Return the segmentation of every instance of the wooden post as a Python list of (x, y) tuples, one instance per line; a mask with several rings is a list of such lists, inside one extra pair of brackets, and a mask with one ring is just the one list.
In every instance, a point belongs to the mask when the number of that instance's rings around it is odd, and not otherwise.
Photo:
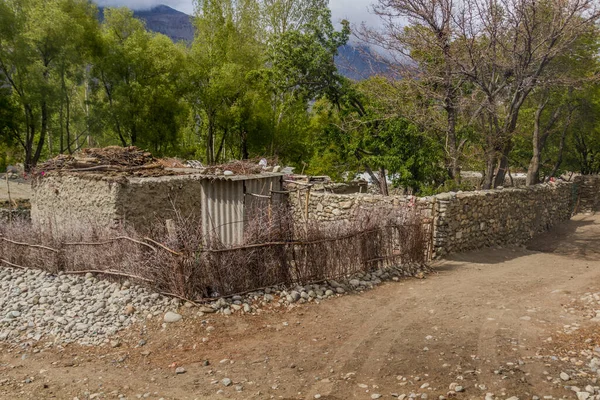
[(7, 170), (6, 176), (5, 174), (7, 188), (8, 200), (8, 205), (9, 217), (8, 215), (9, 224), (13, 223), (12, 222), (12, 202), (10, 190), (9, 179), (9, 175)]
[(436, 210), (436, 206), (437, 202), (435, 197), (433, 197), (432, 212), (430, 230), (429, 237), (430, 235), (429, 246), (429, 253), (428, 257), (430, 262), (433, 258), (434, 246), (434, 236), (435, 226)]
[(177, 238), (176, 234), (177, 228), (176, 230), (176, 225), (173, 219), (167, 219), (166, 221), (165, 219), (165, 224), (168, 235), (171, 240), (175, 240)]
[(306, 193), (306, 197), (305, 212), (305, 218), (307, 223), (308, 223), (309, 211), (309, 207), (310, 195), (311, 187), (309, 186)]
[(272, 207), (273, 191), (272, 193), (273, 187), (273, 182), (270, 182), (269, 196), (268, 213), (268, 217), (269, 225), (271, 225), (272, 221)]

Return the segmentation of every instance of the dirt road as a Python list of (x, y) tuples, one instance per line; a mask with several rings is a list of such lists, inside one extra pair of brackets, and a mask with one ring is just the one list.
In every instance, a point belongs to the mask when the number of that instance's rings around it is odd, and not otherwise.
[(31, 198), (31, 182), (22, 179), (16, 180), (9, 180), (8, 186), (4, 174), (0, 174), (0, 202), (7, 201), (9, 197), (8, 194), (10, 188), (10, 196), (12, 200), (27, 200)]
[[(599, 323), (591, 321), (580, 299), (584, 294), (600, 292), (600, 216), (580, 216), (559, 228), (536, 238), (526, 248), (490, 249), (455, 256), (435, 264), (436, 273), (423, 280), (414, 279), (388, 283), (362, 294), (344, 296), (317, 304), (303, 305), (292, 310), (241, 317), (206, 316), (194, 319), (194, 309), (183, 309), (184, 321), (164, 327), (158, 319), (122, 335), (119, 347), (89, 348), (73, 346), (62, 348), (37, 346), (35, 351), (3, 347), (0, 356), (0, 399), (17, 399), (127, 398), (202, 399), (371, 399), (413, 394), (417, 398), (437, 399), (440, 395), (466, 399), (483, 399), (488, 392), (501, 399), (517, 396), (520, 400), (546, 396), (576, 398), (575, 393), (564, 387), (595, 385), (596, 376), (582, 371), (587, 361), (580, 351), (600, 345)], [(174, 365), (185, 367), (186, 373), (176, 375)], [(451, 383), (464, 390), (448, 394)], [(568, 382), (559, 378), (561, 371), (570, 376)], [(229, 387), (222, 384), (225, 377), (233, 382)], [(139, 347), (141, 338), (147, 343)]]

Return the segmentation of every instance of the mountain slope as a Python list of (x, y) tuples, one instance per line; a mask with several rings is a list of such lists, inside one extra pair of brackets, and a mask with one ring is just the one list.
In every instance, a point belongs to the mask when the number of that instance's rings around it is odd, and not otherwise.
[[(194, 27), (192, 21), (192, 17), (184, 13), (164, 5), (160, 5), (148, 10), (134, 10), (134, 16), (144, 21), (148, 30), (166, 35), (174, 41), (184, 41), (191, 42), (194, 37)], [(104, 15), (104, 7), (98, 7), (99, 11), (99, 18), (102, 22)]]
[(150, 10), (136, 11), (133, 14), (138, 18), (145, 21), (147, 28), (155, 32), (162, 33), (169, 37), (174, 41), (186, 41), (191, 42), (194, 37), (194, 27), (192, 21), (192, 17), (186, 14), (173, 9), (164, 5), (160, 5)]
[(347, 44), (338, 49), (338, 54), (335, 59), (335, 62), (339, 72), (346, 77), (355, 80), (363, 80), (375, 75), (388, 75), (391, 73), (389, 65), (382, 61), (369, 47), (362, 45)]
[[(148, 30), (164, 34), (176, 42), (179, 41), (191, 42), (194, 37), (194, 28), (192, 20), (193, 17), (165, 5), (160, 5), (148, 10), (134, 10), (134, 16), (144, 21)], [(351, 79), (358, 80), (362, 80), (374, 75), (381, 74), (388, 74), (390, 70), (388, 65), (377, 59), (374, 54), (368, 47), (358, 45), (348, 44), (339, 48), (339, 53), (335, 60), (337, 66), (341, 74)], [(99, 6), (99, 19), (103, 20), (104, 8)]]

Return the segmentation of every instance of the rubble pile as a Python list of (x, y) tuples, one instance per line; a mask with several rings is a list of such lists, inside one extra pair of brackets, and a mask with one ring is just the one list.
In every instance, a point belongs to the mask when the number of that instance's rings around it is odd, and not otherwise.
[(73, 155), (69, 155), (61, 154), (49, 160), (38, 166), (38, 170), (45, 173), (64, 170), (73, 172), (100, 171), (113, 171), (124, 172), (148, 169), (164, 169), (163, 165), (148, 152), (146, 152), (134, 146), (126, 147), (110, 146), (105, 148), (87, 148)]

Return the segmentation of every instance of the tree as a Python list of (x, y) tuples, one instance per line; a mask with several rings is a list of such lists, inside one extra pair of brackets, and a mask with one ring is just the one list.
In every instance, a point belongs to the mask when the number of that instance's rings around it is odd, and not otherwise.
[(310, 170), (314, 170), (324, 163), (329, 164), (326, 169), (339, 168), (338, 176), (348, 172), (366, 170), (375, 184), (379, 186), (382, 194), (387, 195), (388, 191), (386, 182), (389, 176), (395, 186), (402, 187), (407, 191), (415, 193), (440, 185), (445, 181), (444, 165), (439, 162), (443, 149), (438, 142), (422, 132), (419, 127), (396, 112), (389, 110), (387, 103), (378, 101), (378, 94), (397, 90), (389, 81), (381, 77), (374, 77), (356, 84), (346, 80), (338, 105), (324, 99), (316, 104), (314, 109), (317, 132), (315, 139), (315, 155)]
[[(453, 0), (428, 1), (420, 0), (379, 0), (373, 7), (373, 12), (381, 18), (384, 28), (380, 29), (363, 26), (358, 34), (363, 40), (381, 47), (389, 51), (393, 61), (392, 67), (397, 70), (399, 75), (410, 82), (415, 90), (429, 102), (433, 102), (433, 108), (423, 104), (408, 116), (421, 125), (427, 126), (429, 130), (439, 130), (445, 133), (445, 162), (450, 178), (460, 182), (460, 155), (466, 140), (461, 140), (457, 133), (460, 114), (460, 103), (462, 80), (453, 61), (456, 34), (454, 21), (456, 10)], [(436, 108), (441, 108), (446, 116), (442, 124), (436, 124), (436, 118), (432, 118), (430, 114), (423, 113), (423, 109), (437, 113)]]
[(516, 129), (521, 108), (530, 94), (541, 85), (542, 80), (560, 79), (561, 75), (551, 76), (545, 73), (557, 57), (567, 51), (581, 36), (587, 34), (599, 15), (594, 0), (542, 1), (528, 0), (523, 1), (509, 0), (483, 2), (479, 0), (469, 0), (457, 17), (459, 51), (456, 62), (461, 73), (478, 88), (481, 103), (479, 128), (485, 132), (486, 160), (484, 188), (502, 185), (507, 171), (509, 154), (513, 146), (513, 135)]
[(166, 36), (148, 32), (141, 21), (134, 18), (131, 9), (105, 9), (105, 17), (102, 29), (102, 45), (101, 50), (96, 57), (92, 73), (102, 87), (98, 105), (106, 116), (108, 125), (122, 146), (135, 145), (146, 146), (159, 153), (177, 145), (181, 116), (186, 110), (180, 99), (184, 93), (183, 76), (184, 78), (185, 53), (183, 47), (176, 45)]
[(545, 82), (563, 78), (548, 73), (548, 69), (560, 55), (565, 53), (583, 36), (587, 35), (599, 16), (595, 0), (468, 0), (463, 2), (420, 0), (381, 0), (374, 8), (375, 13), (381, 16), (384, 22), (382, 30), (363, 29), (361, 36), (366, 40), (380, 45), (404, 57), (401, 61), (406, 65), (408, 56), (415, 62), (403, 69), (409, 73), (413, 68), (414, 74), (403, 74), (422, 89), (424, 98), (443, 107), (446, 117), (445, 125), (447, 156), (450, 174), (456, 177), (459, 167), (455, 164), (465, 139), (459, 141), (456, 131), (458, 117), (463, 115), (463, 125), (481, 132), (483, 136), (482, 144), (485, 155), (485, 172), (484, 189), (503, 184), (521, 108), (531, 93)]
[(574, 171), (578, 171), (583, 174), (595, 174), (600, 173), (600, 85), (596, 83), (585, 88), (578, 98), (578, 106), (573, 116), (566, 142), (567, 150), (565, 160), (567, 167)]
[[(225, 144), (231, 133), (228, 123), (220, 127), (218, 122), (228, 122), (223, 118), (234, 104), (238, 106), (244, 103), (242, 99), (252, 88), (251, 72), (261, 67), (264, 58), (260, 40), (260, 23), (258, 4), (251, 0), (244, 0), (237, 2), (229, 0), (203, 0), (196, 3), (196, 33), (190, 55), (189, 81), (194, 89), (190, 94), (190, 101), (199, 120), (205, 119), (205, 141), (206, 162), (210, 164), (215, 163), (221, 156)], [(241, 135), (242, 148), (247, 149), (248, 132), (244, 131)], [(221, 139), (217, 144), (217, 136), (221, 132)], [(246, 157), (248, 152), (243, 152)]]
[(573, 119), (573, 115), (580, 103), (579, 98), (586, 87), (596, 81), (598, 38), (596, 32), (590, 31), (588, 35), (583, 35), (549, 65), (547, 73), (543, 75), (538, 88), (532, 93), (532, 97), (537, 104), (533, 119), (532, 142), (532, 156), (528, 167), (527, 184), (532, 185), (540, 182), (539, 174), (542, 163), (542, 157), (550, 136), (560, 134), (556, 161), (549, 176), (554, 176), (561, 164), (566, 136)]
[(28, 171), (39, 161), (46, 139), (51, 137), (51, 117), (53, 109), (60, 103), (59, 89), (54, 79), (60, 68), (68, 59), (68, 49), (83, 36), (89, 36), (95, 27), (95, 7), (85, 0), (7, 0), (0, 5), (0, 72), (9, 86), (22, 115), (22, 122), (13, 131), (14, 138), (23, 148), (25, 155), (25, 167)]
[[(348, 21), (342, 21), (342, 31), (336, 31), (331, 21), (331, 13), (325, 0), (279, 0), (267, 2), (266, 19), (269, 23), (267, 29), (270, 34), (267, 41), (267, 65), (262, 71), (263, 79), (270, 94), (273, 112), (274, 136), (280, 129), (281, 124), (289, 111), (298, 111), (298, 103), (305, 104), (324, 95), (336, 103), (340, 95), (341, 77), (338, 73), (334, 60), (339, 48), (347, 43), (350, 33)], [(270, 151), (274, 152), (274, 137)]]

